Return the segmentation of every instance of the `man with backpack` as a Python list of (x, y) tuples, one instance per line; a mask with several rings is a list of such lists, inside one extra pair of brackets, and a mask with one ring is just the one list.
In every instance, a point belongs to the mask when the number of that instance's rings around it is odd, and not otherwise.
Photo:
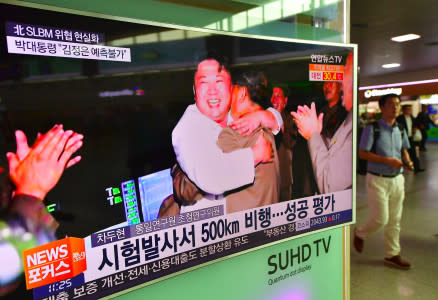
[(412, 266), (400, 257), (400, 224), (403, 208), (403, 202), (405, 197), (403, 169), (413, 170), (413, 163), (409, 156), (408, 150), (410, 147), (407, 135), (397, 124), (396, 119), (400, 111), (400, 98), (394, 94), (389, 94), (381, 97), (379, 101), (379, 106), (382, 112), (382, 118), (375, 124), (369, 125), (363, 132), (359, 147), (359, 157), (368, 161), (367, 172), (367, 189), (369, 209), (369, 217), (367, 221), (355, 229), (354, 236), (354, 247), (359, 253), (363, 251), (364, 239), (384, 227), (384, 238), (385, 252), (384, 263), (404, 269), (408, 269)]

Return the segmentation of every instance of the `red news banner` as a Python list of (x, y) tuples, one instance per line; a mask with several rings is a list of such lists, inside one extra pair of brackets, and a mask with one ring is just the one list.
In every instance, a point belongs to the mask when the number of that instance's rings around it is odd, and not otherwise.
[(23, 261), (25, 273), (27, 289), (31, 289), (69, 278), (77, 275), (83, 272), (87, 269), (86, 263), (85, 244), (83, 239), (71, 237), (68, 237), (63, 239), (56, 241), (37, 247), (26, 250), (23, 253)]
[(314, 64), (309, 64), (309, 80), (312, 81), (341, 81), (343, 80), (344, 70), (344, 66), (342, 65), (336, 65)]

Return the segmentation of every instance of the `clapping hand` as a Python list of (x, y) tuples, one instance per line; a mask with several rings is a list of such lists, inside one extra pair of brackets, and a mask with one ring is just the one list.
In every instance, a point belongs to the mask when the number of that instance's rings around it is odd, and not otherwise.
[(11, 179), (17, 188), (16, 193), (30, 195), (40, 199), (44, 199), (46, 195), (58, 182), (65, 169), (70, 167), (77, 163), (81, 160), (81, 156), (71, 157), (82, 145), (83, 135), (74, 132), (70, 130), (64, 131), (62, 125), (56, 125), (44, 135), (39, 134), (35, 143), (32, 147), (28, 146), (26, 135), (22, 131), (16, 130), (17, 153), (8, 152), (7, 156), (9, 163), (9, 171)]

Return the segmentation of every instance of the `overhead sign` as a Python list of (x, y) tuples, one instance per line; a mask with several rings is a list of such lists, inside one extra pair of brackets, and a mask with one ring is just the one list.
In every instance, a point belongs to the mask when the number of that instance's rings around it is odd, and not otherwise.
[(402, 94), (402, 88), (389, 88), (387, 89), (380, 89), (366, 90), (364, 94), (365, 98), (369, 98), (377, 96), (381, 96), (389, 94), (393, 94), (400, 95)]
[(434, 94), (429, 97), (425, 98), (425, 97), (420, 96), (420, 103), (423, 104), (438, 104), (438, 94)]

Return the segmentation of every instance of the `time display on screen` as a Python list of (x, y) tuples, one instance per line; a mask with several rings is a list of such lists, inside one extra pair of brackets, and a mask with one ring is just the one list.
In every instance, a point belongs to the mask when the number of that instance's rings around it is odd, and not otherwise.
[(78, 286), (84, 283), (85, 281), (83, 272), (75, 277), (60, 281), (33, 289), (34, 297), (34, 299), (45, 298), (53, 294), (61, 292), (70, 288)]
[(49, 293), (51, 293), (58, 292), (71, 287), (72, 285), (71, 279), (66, 279), (68, 280), (64, 280), (48, 285), (48, 289)]

